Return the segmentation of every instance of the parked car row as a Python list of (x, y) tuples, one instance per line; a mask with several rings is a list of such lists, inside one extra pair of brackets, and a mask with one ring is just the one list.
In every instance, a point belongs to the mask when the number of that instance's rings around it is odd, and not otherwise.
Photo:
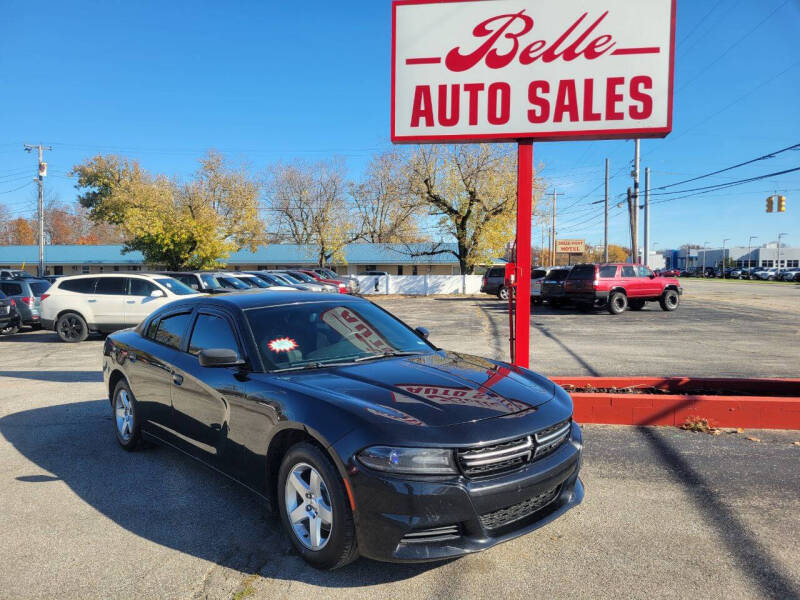
[[(641, 310), (647, 302), (658, 302), (663, 310), (672, 311), (678, 308), (683, 291), (678, 280), (667, 272), (657, 273), (645, 266), (622, 263), (587, 264), (569, 266), (537, 267), (531, 270), (531, 297), (534, 302), (545, 302), (555, 307), (571, 303), (580, 309), (587, 310), (594, 307), (603, 307), (613, 314), (619, 314), (628, 309)], [(489, 269), (483, 277), (481, 292), (496, 295), (502, 300), (508, 299), (508, 287), (505, 281), (505, 266), (496, 266)]]
[(754, 280), (777, 281), (800, 282), (800, 268), (795, 267), (791, 268), (745, 267), (726, 267), (723, 271), (716, 267), (707, 267), (703, 268), (693, 268), (681, 270), (678, 275), (681, 277), (696, 277), (737, 279)]

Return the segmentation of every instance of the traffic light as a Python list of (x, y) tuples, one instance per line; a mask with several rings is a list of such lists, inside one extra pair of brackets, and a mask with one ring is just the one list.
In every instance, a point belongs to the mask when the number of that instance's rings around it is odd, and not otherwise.
[(785, 212), (786, 210), (786, 200), (785, 196), (778, 196), (777, 199), (777, 212)]
[(773, 197), (771, 196), (766, 199), (766, 212), (770, 213), (773, 212)]

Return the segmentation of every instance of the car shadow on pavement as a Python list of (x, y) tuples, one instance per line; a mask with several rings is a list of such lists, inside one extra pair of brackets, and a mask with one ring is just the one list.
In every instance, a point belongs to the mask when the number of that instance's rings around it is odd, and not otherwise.
[(7, 371), (0, 371), (0, 377), (55, 382), (103, 382), (102, 372), (96, 369), (89, 371), (74, 370), (52, 371), (48, 370), (30, 371), (21, 370)]
[(24, 342), (43, 343), (63, 343), (56, 333), (48, 331), (45, 332), (32, 330), (24, 330), (17, 333), (9, 335), (0, 335), (0, 343)]
[[(326, 587), (364, 587), (412, 578), (443, 563), (387, 565), (364, 559), (332, 572), (318, 571), (307, 565), (297, 553), (283, 532), (277, 517), (269, 513), (264, 501), (238, 484), (176, 451), (149, 445), (130, 453), (121, 449), (116, 442), (108, 399), (57, 405), (13, 413), (0, 419), (0, 433), (16, 450), (46, 473), (19, 473), (15, 480), (32, 485), (48, 486), (50, 481), (63, 480), (80, 499), (127, 531), (158, 544), (242, 573), (289, 581), (302, 581)], [(114, 530), (98, 534), (98, 543), (125, 543), (124, 539), (113, 541)], [(48, 561), (64, 560), (55, 546)]]
[[(704, 523), (716, 530), (723, 545), (737, 563), (741, 571), (766, 597), (784, 600), (800, 600), (800, 595), (790, 577), (753, 532), (729, 505), (725, 503), (713, 486), (691, 462), (674, 447), (663, 433), (664, 428), (639, 426), (638, 431), (662, 462), (665, 468), (677, 482), (683, 485), (697, 512), (702, 518)], [(690, 395), (686, 401), (687, 407), (695, 401)]]

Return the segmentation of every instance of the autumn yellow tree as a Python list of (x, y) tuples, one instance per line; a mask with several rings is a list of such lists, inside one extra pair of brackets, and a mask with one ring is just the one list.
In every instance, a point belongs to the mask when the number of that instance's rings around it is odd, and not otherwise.
[(196, 270), (216, 266), (233, 252), (245, 247), (255, 250), (263, 240), (263, 227), (258, 214), (259, 187), (243, 168), (230, 166), (221, 155), (210, 151), (200, 162), (200, 169), (186, 182), (160, 175), (150, 175), (137, 162), (111, 155), (99, 155), (72, 169), (78, 179), (79, 199), (93, 220), (119, 226), (125, 237), (125, 251), (137, 250), (142, 252), (146, 263), (174, 269), (191, 268)]
[[(476, 266), (503, 254), (508, 243), (514, 241), (517, 191), (516, 153), (511, 145), (491, 144), (443, 146), (420, 146), (407, 160), (405, 167), (412, 191), (436, 221), (441, 232), (455, 240), (457, 248), (454, 252), (434, 243), (424, 254), (450, 252), (457, 257), (462, 273), (472, 273)], [(534, 181), (534, 205), (539, 186)]]

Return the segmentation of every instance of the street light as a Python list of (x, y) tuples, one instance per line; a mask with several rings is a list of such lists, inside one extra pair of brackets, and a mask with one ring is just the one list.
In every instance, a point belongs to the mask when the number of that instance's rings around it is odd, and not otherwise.
[(780, 275), (781, 271), (780, 264), (781, 239), (781, 237), (788, 235), (787, 233), (779, 233), (777, 243), (777, 258), (776, 265), (777, 269), (776, 278)]
[(703, 253), (702, 266), (701, 277), (705, 278), (706, 276), (705, 264), (706, 254), (706, 248), (709, 242), (705, 241), (703, 247)]
[(758, 236), (751, 236), (749, 237), (748, 246), (748, 278), (750, 275), (750, 270), (752, 269), (751, 250), (751, 244), (752, 240), (758, 238)]
[(725, 243), (731, 239), (729, 238), (725, 238), (722, 243), (722, 253), (721, 266), (722, 278), (725, 279)]

